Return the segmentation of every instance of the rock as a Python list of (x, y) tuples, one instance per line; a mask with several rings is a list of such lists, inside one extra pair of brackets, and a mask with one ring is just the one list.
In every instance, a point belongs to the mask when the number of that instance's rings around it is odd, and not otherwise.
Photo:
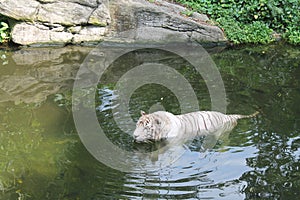
[[(202, 27), (196, 30), (192, 31), (191, 37), (190, 38), (191, 40), (196, 41), (200, 43), (205, 43), (208, 41), (217, 43), (218, 42), (224, 42), (224, 40), (220, 40), (220, 38), (224, 38), (224, 34), (223, 33), (218, 27), (214, 26), (209, 26), (202, 25)], [(204, 27), (206, 28), (203, 28)]]
[(105, 4), (100, 4), (97, 9), (93, 11), (89, 18), (88, 23), (95, 25), (102, 26), (106, 26), (111, 23), (110, 13), (108, 9)]
[(156, 42), (189, 41), (191, 40), (203, 43), (218, 43), (227, 42), (224, 34), (220, 28), (209, 24), (208, 16), (197, 13), (193, 13), (191, 17), (186, 16), (183, 14), (186, 8), (163, 0), (157, 0), (153, 3), (146, 0), (51, 0), (2, 0), (0, 3), (0, 13), (9, 17), (17, 20), (16, 24), (12, 27), (12, 39), (15, 43), (23, 45), (49, 45), (58, 44), (63, 45), (72, 43), (76, 44), (88, 42), (100, 42), (104, 40), (109, 40), (131, 42)]
[(81, 26), (74, 26), (70, 27), (66, 30), (69, 32), (74, 33), (72, 34), (79, 33), (82, 28)]
[(96, 42), (103, 41), (104, 37), (105, 34), (107, 29), (103, 27), (89, 26), (90, 27), (85, 27), (78, 32), (78, 34), (75, 34), (73, 37), (72, 43), (77, 44), (84, 42)]
[(110, 27), (115, 41), (117, 37), (124, 38), (124, 34), (128, 39), (135, 40), (143, 39), (143, 42), (167, 42), (176, 40), (181, 41), (192, 40), (203, 43), (217, 43), (226, 41), (224, 34), (220, 28), (204, 22), (209, 18), (199, 14), (195, 14), (197, 21), (193, 18), (189, 18), (180, 14), (186, 9), (180, 6), (171, 4), (164, 1), (156, 1), (156, 4), (143, 0), (132, 0), (129, 7), (128, 1), (119, 1), (111, 4), (111, 17), (114, 19)]
[(25, 22), (22, 22), (15, 25), (12, 32), (13, 38), (12, 36), (13, 42), (24, 45), (47, 45), (45, 44), (58, 45), (66, 44), (68, 43), (79, 44), (83, 42), (97, 42), (102, 41), (104, 36), (106, 32), (106, 28), (102, 27), (93, 26), (81, 27), (73, 27), (73, 29), (63, 30), (59, 28), (50, 29), (49, 27), (39, 24), (40, 25), (34, 24), (36, 25), (29, 24)]
[(191, 17), (195, 19), (195, 20), (199, 20), (203, 22), (205, 22), (209, 21), (209, 17), (208, 19), (207, 15), (201, 14), (194, 12)]
[(39, 2), (38, 2), (34, 0), (27, 1), (29, 0), (1, 0), (0, 3), (0, 12), (1, 14), (17, 20), (26, 21), (34, 21), (36, 17), (37, 11), (38, 13)]
[(29, 24), (25, 22), (20, 22), (22, 23), (17, 23), (14, 27), (11, 34), (12, 34), (12, 39), (15, 43), (24, 45), (43, 44), (60, 44), (71, 43), (73, 36), (73, 34), (65, 32), (58, 32), (54, 30), (50, 30), (49, 27), (41, 25), (37, 25)]
[(36, 17), (36, 19), (41, 22), (46, 22), (52, 24), (59, 24), (67, 26), (70, 26), (83, 24), (87, 24), (89, 17), (93, 11), (93, 8), (87, 7), (76, 3), (68, 2), (58, 2), (56, 3), (46, 4), (42, 4)]
[(96, 6), (97, 8), (98, 2), (97, 0), (37, 0), (40, 2), (45, 3), (49, 3), (64, 2), (69, 2), (76, 3), (87, 6), (95, 8)]
[(189, 38), (188, 34), (183, 34), (179, 32), (174, 32), (174, 31), (158, 27), (143, 27), (145, 28), (140, 28), (133, 30), (123, 31), (114, 36), (110, 38), (107, 38), (106, 41), (126, 43), (150, 43), (148, 42), (155, 43), (160, 43), (181, 42), (188, 42), (190, 38)]

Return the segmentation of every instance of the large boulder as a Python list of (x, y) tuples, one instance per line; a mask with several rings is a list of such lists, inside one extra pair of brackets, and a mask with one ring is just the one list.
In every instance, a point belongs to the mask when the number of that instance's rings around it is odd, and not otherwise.
[(161, 0), (157, 0), (153, 3), (146, 0), (45, 0), (2, 0), (0, 3), (0, 13), (16, 20), (12, 30), (12, 40), (16, 43), (23, 45), (37, 45), (44, 44), (48, 45), (59, 44), (63, 45), (68, 44), (78, 44), (86, 42), (100, 42), (104, 40), (110, 40), (126, 42), (136, 41), (145, 42), (156, 42), (187, 41), (192, 40), (204, 43), (216, 43), (225, 42), (226, 39), (222, 31), (219, 27), (210, 24), (207, 16), (195, 13), (191, 16), (184, 16), (186, 8)]
[(203, 43), (217, 43), (226, 41), (224, 34), (220, 28), (208, 23), (209, 20), (207, 16), (196, 13), (189, 17), (183, 14), (186, 10), (184, 7), (173, 4), (166, 1), (156, 1), (156, 3), (150, 3), (149, 1), (141, 0), (128, 1), (124, 0), (115, 1), (110, 4), (110, 10), (113, 21), (111, 25), (111, 29), (110, 33), (116, 38), (120, 37), (122, 38), (129, 39), (128, 38), (140, 41), (145, 41), (149, 40), (155, 42), (159, 41), (163, 42), (174, 41), (183, 41), (194, 40)]

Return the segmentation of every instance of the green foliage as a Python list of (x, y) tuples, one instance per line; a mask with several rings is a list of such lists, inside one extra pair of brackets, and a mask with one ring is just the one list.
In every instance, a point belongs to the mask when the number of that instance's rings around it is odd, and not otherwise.
[(7, 21), (8, 20), (4, 17), (0, 15), (0, 43), (7, 42), (10, 37), (9, 36), (9, 27)]
[(255, 21), (250, 24), (243, 24), (239, 22), (234, 21), (233, 19), (220, 18), (216, 21), (224, 28), (225, 33), (230, 40), (234, 43), (236, 44), (245, 43), (257, 43), (266, 44), (271, 42), (275, 40), (273, 39), (271, 35), (274, 31), (268, 27), (265, 23), (257, 21)]
[[(221, 27), (225, 29), (228, 39), (236, 43), (264, 43), (274, 41), (265, 35), (267, 33), (272, 34), (271, 29), (281, 34), (288, 42), (295, 44), (300, 44), (299, 32), (300, 33), (299, 27), (300, 23), (300, 0), (287, 0), (283, 1), (275, 0), (243, 0), (239, 1), (235, 0), (176, 0), (197, 12), (203, 13), (208, 15), (213, 19), (219, 22)], [(242, 34), (247, 34), (247, 40)], [(265, 33), (259, 33), (261, 29)], [(264, 27), (259, 28), (260, 24)], [(238, 30), (233, 29), (237, 26)], [(226, 23), (224, 19), (229, 20)], [(246, 29), (243, 31), (239, 29)], [(251, 33), (253, 36), (249, 37)]]
[(300, 44), (300, 32), (299, 27), (297, 28), (293, 27), (289, 27), (284, 35), (283, 35), (289, 43), (294, 44)]

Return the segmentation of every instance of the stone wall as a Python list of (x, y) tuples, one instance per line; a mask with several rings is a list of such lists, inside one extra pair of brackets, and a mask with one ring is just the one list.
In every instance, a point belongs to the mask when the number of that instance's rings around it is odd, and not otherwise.
[(157, 0), (152, 3), (146, 0), (13, 0), (2, 0), (0, 3), (0, 13), (9, 17), (15, 20), (12, 30), (12, 38), (13, 42), (23, 45), (38, 45), (42, 44), (51, 45), (55, 45), (76, 44), (98, 42), (105, 40), (121, 41), (130, 42), (130, 41), (155, 42), (184, 41), (195, 40), (199, 42), (210, 42), (217, 43), (226, 41), (225, 37), (221, 29), (215, 26), (209, 24), (207, 16), (196, 13), (189, 17), (183, 15), (185, 8), (162, 0)]

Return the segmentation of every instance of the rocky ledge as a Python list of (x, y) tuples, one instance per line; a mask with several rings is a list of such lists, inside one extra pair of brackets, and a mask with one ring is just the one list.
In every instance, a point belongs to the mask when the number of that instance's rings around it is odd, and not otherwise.
[(11, 18), (12, 34), (12, 41), (21, 45), (62, 45), (69, 44), (98, 43), (104, 40), (121, 41), (129, 42), (134, 41), (149, 42), (196, 41), (202, 43), (225, 43), (226, 39), (223, 32), (219, 27), (211, 25), (207, 16), (202, 14), (194, 13), (190, 16), (184, 16), (186, 8), (161, 0), (150, 1), (144, 0), (13, 0), (2, 0), (0, 3), (0, 13)]

